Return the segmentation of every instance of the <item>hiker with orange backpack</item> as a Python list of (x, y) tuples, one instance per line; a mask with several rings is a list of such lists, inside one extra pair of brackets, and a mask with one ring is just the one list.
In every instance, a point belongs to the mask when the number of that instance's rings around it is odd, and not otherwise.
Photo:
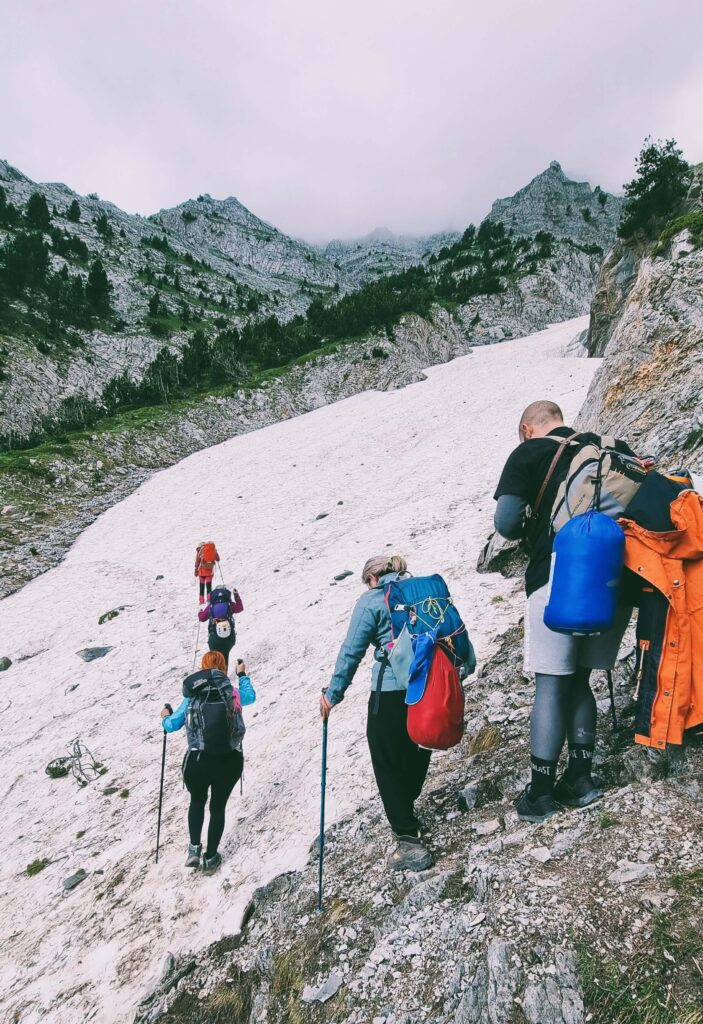
[[(320, 713), (325, 723), (333, 708), (341, 702), (367, 649), (374, 646), (374, 663), (367, 721), (367, 738), (375, 777), (386, 815), (396, 840), (387, 860), (392, 869), (420, 871), (432, 865), (432, 856), (422, 840), (414, 805), (421, 792), (428, 770), (433, 742), (422, 746), (423, 734), (413, 732), (413, 720), (416, 710), (419, 728), (428, 725), (421, 693), (417, 693), (414, 706), (409, 707), (406, 698), (420, 669), (413, 661), (413, 645), (406, 630), (394, 635), (393, 615), (415, 617), (417, 626), (422, 626), (423, 608), (394, 600), (392, 611), (388, 599), (408, 583), (434, 587), (439, 597), (427, 601), (430, 613), (425, 625), (436, 638), (438, 622), (432, 619), (432, 610), (444, 606), (440, 616), (443, 620), (451, 602), (444, 581), (438, 576), (415, 580), (410, 577), (405, 559), (398, 555), (381, 555), (368, 560), (362, 569), (362, 579), (368, 590), (356, 602), (346, 637), (338, 655), (331, 681), (320, 697)], [(453, 687), (454, 705), (459, 704), (459, 722), (454, 724), (456, 735), (446, 745), (459, 741), (463, 725), (463, 696), (458, 675), (442, 653), (428, 659), (425, 668), (426, 685), (419, 687), (429, 695), (433, 681), (430, 677), (437, 667), (446, 669)], [(466, 659), (464, 671), (471, 672), (476, 663), (467, 635), (461, 652)], [(455, 621), (461, 625), (455, 632), (467, 633), (457, 614)], [(449, 651), (456, 640), (450, 641), (445, 630), (445, 640)], [(409, 652), (402, 652), (409, 641)], [(431, 661), (430, 676), (426, 673)]]
[(209, 599), (211, 592), (215, 566), (221, 560), (213, 541), (200, 542), (196, 550), (195, 570), (194, 575), (199, 579), (199, 604), (205, 604), (205, 591)]

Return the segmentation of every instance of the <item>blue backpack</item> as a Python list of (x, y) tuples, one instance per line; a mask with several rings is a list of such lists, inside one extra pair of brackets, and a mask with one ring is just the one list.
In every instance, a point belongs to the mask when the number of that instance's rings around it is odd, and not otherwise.
[(454, 604), (445, 581), (439, 573), (425, 577), (406, 577), (392, 581), (386, 591), (386, 602), (390, 613), (393, 637), (396, 641), (404, 627), (413, 637), (430, 632), (456, 667), (462, 667), (465, 675), (472, 674), (476, 666), (475, 653), (465, 625)]

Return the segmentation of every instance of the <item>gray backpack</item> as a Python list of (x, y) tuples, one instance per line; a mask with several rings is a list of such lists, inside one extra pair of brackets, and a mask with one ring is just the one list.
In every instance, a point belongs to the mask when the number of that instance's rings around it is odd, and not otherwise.
[(185, 722), (189, 750), (223, 755), (233, 750), (241, 750), (245, 727), (241, 711), (236, 709), (231, 681), (224, 673), (216, 669), (198, 671), (187, 677), (183, 684), (183, 695), (190, 700)]
[(564, 438), (554, 437), (557, 447), (548, 471), (537, 495), (530, 518), (534, 521), (540, 508), (549, 483), (564, 452), (570, 447), (578, 449), (572, 458), (567, 475), (559, 486), (550, 517), (550, 528), (556, 533), (571, 519), (592, 507), (612, 518), (618, 518), (638, 491), (648, 472), (648, 468), (639, 459), (622, 454), (615, 449), (615, 437), (605, 435), (600, 438), (600, 444), (594, 442), (582, 443), (577, 431)]
[[(636, 494), (647, 475), (647, 470), (640, 460), (617, 451), (615, 438), (611, 436), (601, 436), (599, 444), (592, 442), (580, 445), (571, 461), (567, 475), (559, 486), (552, 510), (551, 521), (552, 530), (556, 533), (571, 519), (593, 508), (613, 519), (619, 518)], [(578, 437), (568, 443), (579, 445)]]

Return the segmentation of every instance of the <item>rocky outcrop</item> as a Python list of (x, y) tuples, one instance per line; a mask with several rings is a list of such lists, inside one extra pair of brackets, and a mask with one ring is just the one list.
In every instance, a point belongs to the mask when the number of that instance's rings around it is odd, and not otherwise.
[[(588, 345), (590, 354), (603, 356), (603, 363), (593, 381), (577, 424), (581, 427), (616, 432), (630, 441), (640, 452), (655, 455), (663, 467), (670, 468), (683, 463), (700, 474), (703, 467), (703, 249), (685, 229), (663, 243), (636, 248), (618, 243), (603, 263), (593, 303)], [(701, 192), (702, 170), (698, 168), (684, 209), (702, 209)]]
[(604, 253), (610, 248), (614, 240), (623, 200), (597, 187), (593, 189), (587, 182), (577, 182), (568, 178), (557, 161), (552, 161), (549, 167), (511, 197), (495, 200), (487, 218), (503, 223), (517, 235), (533, 235), (539, 231), (547, 231), (559, 238), (566, 238), (583, 245), (598, 245)]
[[(168, 959), (160, 985), (139, 1006), (133, 1024), (175, 1024), (211, 1020), (226, 1009), (239, 1024), (282, 1024), (300, 1020), (344, 1024), (573, 1024), (616, 1021), (608, 1009), (618, 997), (630, 1005), (633, 987), (643, 1014), (655, 1009), (674, 977), (680, 1011), (696, 1008), (700, 986), (695, 964), (673, 938), (687, 926), (700, 889), (702, 750), (687, 751), (684, 776), (664, 757), (629, 745), (631, 706), (624, 662), (617, 675), (616, 701), (627, 725), (614, 733), (603, 715), (595, 757), (606, 788), (605, 799), (586, 809), (563, 813), (536, 827), (518, 821), (511, 801), (523, 786), (528, 762), (529, 707), (533, 691), (520, 673), (522, 636), (517, 628), (503, 636), (497, 655), (467, 687), (469, 721), (463, 743), (448, 755), (435, 757), (419, 810), (436, 865), (421, 874), (391, 872), (384, 864), (390, 838), (378, 797), (373, 796), (359, 812), (326, 832), (323, 913), (316, 913), (316, 847), (304, 872), (281, 875), (255, 894), (238, 932), (203, 950)], [(608, 711), (606, 679), (598, 673), (595, 686), (599, 710)], [(485, 798), (462, 804), (458, 795), (473, 785)], [(621, 871), (626, 864), (641, 870)]]
[(589, 254), (568, 243), (554, 243), (553, 259), (543, 263), (537, 271), (519, 279), (499, 294), (479, 297), (460, 307), (459, 314), (467, 334), (474, 344), (486, 344), (539, 331), (549, 324), (583, 315), (589, 311), (601, 258), (596, 254)]

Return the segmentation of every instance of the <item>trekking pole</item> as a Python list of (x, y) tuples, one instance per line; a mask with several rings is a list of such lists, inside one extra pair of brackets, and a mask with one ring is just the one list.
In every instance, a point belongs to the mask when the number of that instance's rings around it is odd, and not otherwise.
[(321, 771), (321, 797), (320, 820), (319, 849), (318, 886), (318, 904), (317, 908), (318, 912), (322, 912), (323, 876), (324, 836), (325, 804), (326, 782), (327, 752), (328, 720), (323, 718), (322, 760)]
[(217, 564), (218, 570), (219, 570), (222, 584), (225, 585), (224, 577), (222, 571), (220, 562), (218, 560)]
[(199, 620), (197, 629), (195, 646), (194, 653), (192, 671), (196, 668), (195, 667), (197, 656), (199, 639), (199, 635), (201, 624)]
[(616, 732), (618, 729), (618, 723), (615, 702), (613, 678), (612, 671), (608, 670), (606, 674), (607, 674), (608, 685), (610, 700), (611, 711), (613, 723), (613, 727)]
[[(158, 864), (160, 839), (160, 831), (162, 810), (163, 792), (165, 765), (167, 733), (164, 728), (163, 735), (160, 786), (158, 813), (157, 829), (156, 852), (155, 862)], [(169, 714), (173, 714), (173, 710), (170, 704), (166, 703), (165, 706), (168, 710)]]

